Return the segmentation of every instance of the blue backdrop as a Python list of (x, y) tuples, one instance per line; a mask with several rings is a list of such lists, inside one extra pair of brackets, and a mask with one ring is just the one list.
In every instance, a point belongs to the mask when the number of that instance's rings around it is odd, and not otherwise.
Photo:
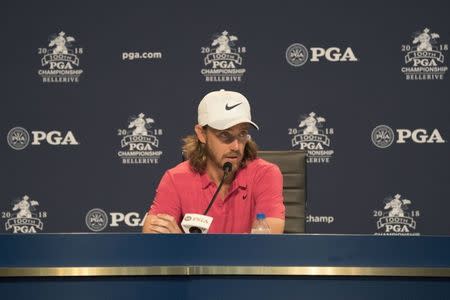
[(1, 187), (0, 192), (1, 232), (12, 233), (41, 232), (107, 232), (138, 231), (163, 172), (181, 161), (181, 138), (194, 130), (198, 102), (207, 92), (223, 88), (242, 92), (251, 101), (254, 119), (261, 129), (250, 134), (263, 150), (308, 149), (308, 191), (307, 231), (313, 233), (419, 234), (450, 234), (449, 173), (449, 84), (448, 80), (449, 1), (410, 1), (394, 2), (328, 1), (324, 2), (286, 1), (266, 3), (244, 2), (129, 1), (121, 4), (99, 1), (64, 2), (46, 1), (23, 3), (9, 1), (1, 3), (3, 70), (1, 74)]

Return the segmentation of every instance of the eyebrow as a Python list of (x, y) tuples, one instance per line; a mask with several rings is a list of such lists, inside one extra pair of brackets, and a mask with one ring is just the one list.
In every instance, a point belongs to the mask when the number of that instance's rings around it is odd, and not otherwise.
[[(243, 131), (248, 131), (248, 128), (242, 128), (235, 130), (239, 133), (241, 133)], [(230, 133), (234, 132), (230, 129), (226, 129), (218, 132), (224, 132)]]

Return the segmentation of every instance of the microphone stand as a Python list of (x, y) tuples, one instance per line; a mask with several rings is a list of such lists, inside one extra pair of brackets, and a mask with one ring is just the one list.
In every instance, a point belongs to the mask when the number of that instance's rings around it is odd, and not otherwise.
[[(228, 175), (232, 168), (232, 166), (230, 162), (226, 162), (223, 166), (223, 172), (224, 170), (223, 176), (217, 189), (215, 193), (206, 210), (204, 211), (203, 215), (206, 215), (214, 202), (219, 192), (220, 191), (226, 177)], [(200, 233), (202, 232), (200, 228), (196, 227), (191, 227), (189, 230), (190, 233)]]

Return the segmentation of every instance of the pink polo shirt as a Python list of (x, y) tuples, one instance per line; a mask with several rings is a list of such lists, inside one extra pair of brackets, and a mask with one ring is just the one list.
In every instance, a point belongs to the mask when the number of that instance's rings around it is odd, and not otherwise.
[[(257, 213), (263, 213), (268, 217), (285, 219), (285, 208), (283, 203), (282, 186), (282, 176), (279, 167), (262, 159), (258, 158), (247, 163), (247, 166), (238, 170), (227, 195), (224, 200), (218, 195), (207, 215), (214, 218), (208, 233), (249, 233)], [(218, 187), (211, 181), (207, 173), (200, 174), (191, 170), (189, 162), (185, 161), (165, 172), (157, 189), (155, 198), (148, 213), (153, 214), (165, 213), (175, 217), (179, 226), (183, 217), (187, 213), (203, 214)]]

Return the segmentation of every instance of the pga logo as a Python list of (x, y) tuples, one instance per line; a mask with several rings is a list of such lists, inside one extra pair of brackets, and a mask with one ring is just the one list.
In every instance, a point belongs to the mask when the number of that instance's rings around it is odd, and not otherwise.
[(429, 144), (436, 143), (441, 144), (446, 142), (442, 137), (438, 129), (429, 130), (421, 128), (417, 129), (396, 129), (397, 138), (393, 129), (386, 125), (379, 125), (374, 128), (372, 132), (371, 137), (373, 144), (379, 148), (386, 148), (393, 144), (394, 140), (398, 144), (404, 144), (410, 142), (421, 144)]
[(79, 145), (78, 141), (75, 138), (75, 137), (71, 131), (66, 132), (68, 133), (63, 133), (59, 131), (51, 131), (47, 133), (43, 131), (32, 131), (33, 140), (32, 145), (39, 145), (44, 141), (51, 145)]
[(24, 196), (16, 198), (13, 202), (11, 211), (2, 211), (0, 218), (6, 219), (5, 226), (6, 231), (11, 230), (13, 234), (20, 233), (35, 233), (43, 230), (44, 226), (44, 221), (47, 217), (47, 212), (39, 209), (40, 203), (28, 195), (24, 195)]
[[(387, 233), (391, 232), (398, 233), (410, 232), (407, 225), (399, 224), (391, 225), (393, 224), (388, 224), (384, 227), (386, 227), (386, 231)], [(397, 220), (392, 220), (392, 222), (399, 221), (397, 217)]]
[(235, 69), (236, 67), (235, 63), (232, 61), (227, 61), (227, 59), (230, 59), (230, 55), (224, 54), (217, 54), (214, 56), (216, 60), (212, 61), (212, 68), (215, 69)]
[(42, 131), (31, 131), (31, 137), (28, 131), (24, 128), (20, 127), (14, 127), (8, 132), (7, 137), (7, 141), (10, 147), (16, 150), (22, 150), (26, 148), (31, 142), (31, 145), (41, 145), (42, 143), (46, 143), (50, 145), (80, 145), (71, 131), (64, 132), (58, 131), (52, 131), (48, 132)]
[(326, 48), (312, 47), (310, 48), (311, 52), (311, 57), (310, 61), (313, 62), (318, 62), (320, 58), (325, 57), (325, 59), (332, 62), (345, 61), (358, 61), (358, 60), (353, 52), (353, 50), (349, 47), (342, 51), (340, 48), (334, 47)]
[(420, 233), (416, 232), (417, 226), (417, 218), (421, 217), (421, 212), (417, 209), (411, 209), (410, 206), (412, 201), (403, 197), (400, 193), (393, 196), (389, 196), (384, 199), (384, 205), (382, 209), (374, 210), (373, 215), (376, 219), (377, 231), (374, 235), (420, 235)]
[(397, 134), (398, 136), (397, 143), (406, 143), (407, 140), (411, 139), (413, 142), (422, 144), (425, 143), (445, 143), (445, 141), (442, 137), (438, 130), (439, 129), (433, 129), (433, 131), (429, 134), (426, 129), (417, 129), (413, 130), (405, 129), (397, 129)]
[(294, 67), (298, 67), (303, 65), (307, 62), (310, 55), (311, 54), (310, 62), (318, 62), (323, 59), (332, 62), (355, 62), (359, 60), (355, 55), (351, 47), (344, 48), (332, 47), (327, 48), (317, 47), (310, 47), (310, 51), (302, 44), (298, 43), (294, 43), (288, 47), (285, 54), (287, 62)]
[(120, 212), (111, 212), (109, 213), (111, 218), (110, 227), (119, 227), (120, 223), (125, 223), (127, 226), (132, 227), (136, 227), (140, 226), (142, 227), (144, 223), (147, 216), (147, 214), (145, 214), (144, 218), (141, 219), (139, 213), (135, 212), (130, 212), (125, 214)]
[(86, 213), (85, 220), (87, 226), (91, 231), (98, 232), (103, 231), (107, 227), (118, 227), (124, 224), (129, 227), (142, 227), (148, 214), (145, 214), (143, 219), (141, 219), (140, 214), (136, 212), (130, 212), (126, 213), (118, 212), (109, 212), (109, 217), (107, 212), (100, 208), (95, 208)]
[[(61, 70), (69, 70), (73, 69), (73, 68), (70, 62), (58, 61), (50, 61), (49, 64), (50, 69), (52, 70), (56, 69)], [(56, 54), (55, 59), (64, 59), (63, 55), (57, 55)]]

